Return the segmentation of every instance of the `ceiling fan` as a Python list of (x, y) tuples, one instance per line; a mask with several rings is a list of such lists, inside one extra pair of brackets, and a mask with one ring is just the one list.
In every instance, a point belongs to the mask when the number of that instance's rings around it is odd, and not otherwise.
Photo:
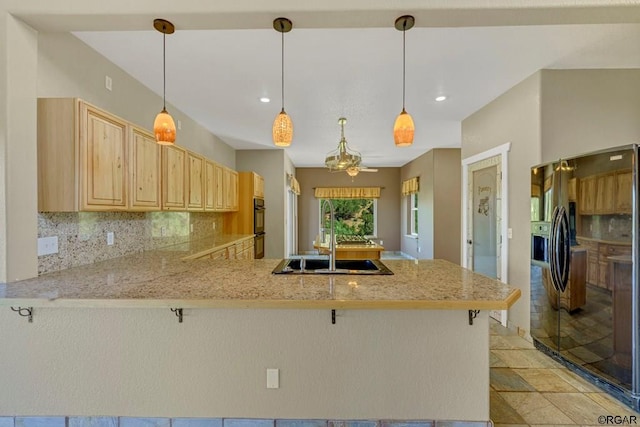
[(360, 172), (377, 172), (377, 169), (369, 168), (361, 164), (362, 159), (360, 153), (348, 148), (346, 139), (344, 136), (344, 125), (346, 122), (346, 118), (342, 117), (337, 120), (341, 127), (341, 137), (337, 149), (329, 153), (328, 154), (325, 159), (325, 166), (328, 168), (330, 172), (340, 172), (344, 171), (353, 178)]

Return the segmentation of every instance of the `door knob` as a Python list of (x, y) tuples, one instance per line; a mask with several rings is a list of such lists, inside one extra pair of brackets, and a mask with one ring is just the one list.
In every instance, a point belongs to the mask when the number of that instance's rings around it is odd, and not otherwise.
[(473, 243), (472, 240), (467, 240), (467, 244), (471, 245)]

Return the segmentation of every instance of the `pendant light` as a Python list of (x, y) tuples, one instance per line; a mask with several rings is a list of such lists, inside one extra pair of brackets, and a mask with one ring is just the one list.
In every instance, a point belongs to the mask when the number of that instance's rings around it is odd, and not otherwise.
[(415, 23), (414, 17), (410, 15), (405, 15), (396, 19), (395, 24), (396, 29), (403, 32), (403, 99), (402, 110), (396, 119), (394, 126), (394, 137), (395, 145), (399, 147), (412, 145), (413, 141), (415, 129), (414, 123), (411, 115), (406, 112), (405, 107), (405, 71), (406, 63), (405, 58), (406, 42), (405, 37), (406, 31), (412, 28)]
[(273, 141), (276, 146), (283, 147), (287, 147), (291, 145), (293, 134), (293, 126), (292, 121), (285, 111), (284, 106), (284, 33), (291, 31), (292, 27), (292, 23), (289, 19), (282, 17), (273, 20), (273, 26), (275, 30), (281, 33), (282, 37), (281, 73), (282, 79), (281, 85), (282, 91), (282, 107), (281, 111), (274, 120), (272, 131)]
[(176, 138), (176, 127), (173, 119), (166, 109), (166, 60), (165, 55), (166, 45), (165, 40), (167, 34), (173, 34), (175, 30), (174, 25), (169, 21), (162, 19), (154, 19), (154, 28), (163, 34), (163, 109), (156, 117), (154, 123), (154, 132), (157, 143), (163, 145), (170, 145), (174, 143)]

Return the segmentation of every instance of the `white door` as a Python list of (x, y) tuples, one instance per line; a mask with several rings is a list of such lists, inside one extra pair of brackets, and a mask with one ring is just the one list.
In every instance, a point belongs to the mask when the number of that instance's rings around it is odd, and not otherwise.
[[(466, 239), (467, 253), (466, 266), (474, 271), (495, 279), (502, 280), (502, 247), (503, 241), (502, 228), (502, 155), (498, 155), (467, 165), (467, 186)], [(490, 316), (506, 324), (506, 311), (495, 310), (490, 312)]]

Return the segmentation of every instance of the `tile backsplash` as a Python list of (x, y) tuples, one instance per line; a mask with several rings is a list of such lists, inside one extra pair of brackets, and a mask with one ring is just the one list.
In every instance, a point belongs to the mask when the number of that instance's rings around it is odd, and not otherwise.
[(584, 236), (598, 239), (614, 241), (630, 241), (632, 236), (632, 219), (631, 215), (592, 215), (588, 216), (582, 216), (582, 228)]
[[(224, 226), (224, 213), (176, 212), (95, 212), (51, 213), (38, 213), (38, 237), (58, 236), (58, 253), (38, 257), (38, 275), (139, 252), (184, 242), (193, 237), (202, 238), (222, 233)], [(110, 231), (114, 233), (114, 245), (107, 245), (107, 235)]]

